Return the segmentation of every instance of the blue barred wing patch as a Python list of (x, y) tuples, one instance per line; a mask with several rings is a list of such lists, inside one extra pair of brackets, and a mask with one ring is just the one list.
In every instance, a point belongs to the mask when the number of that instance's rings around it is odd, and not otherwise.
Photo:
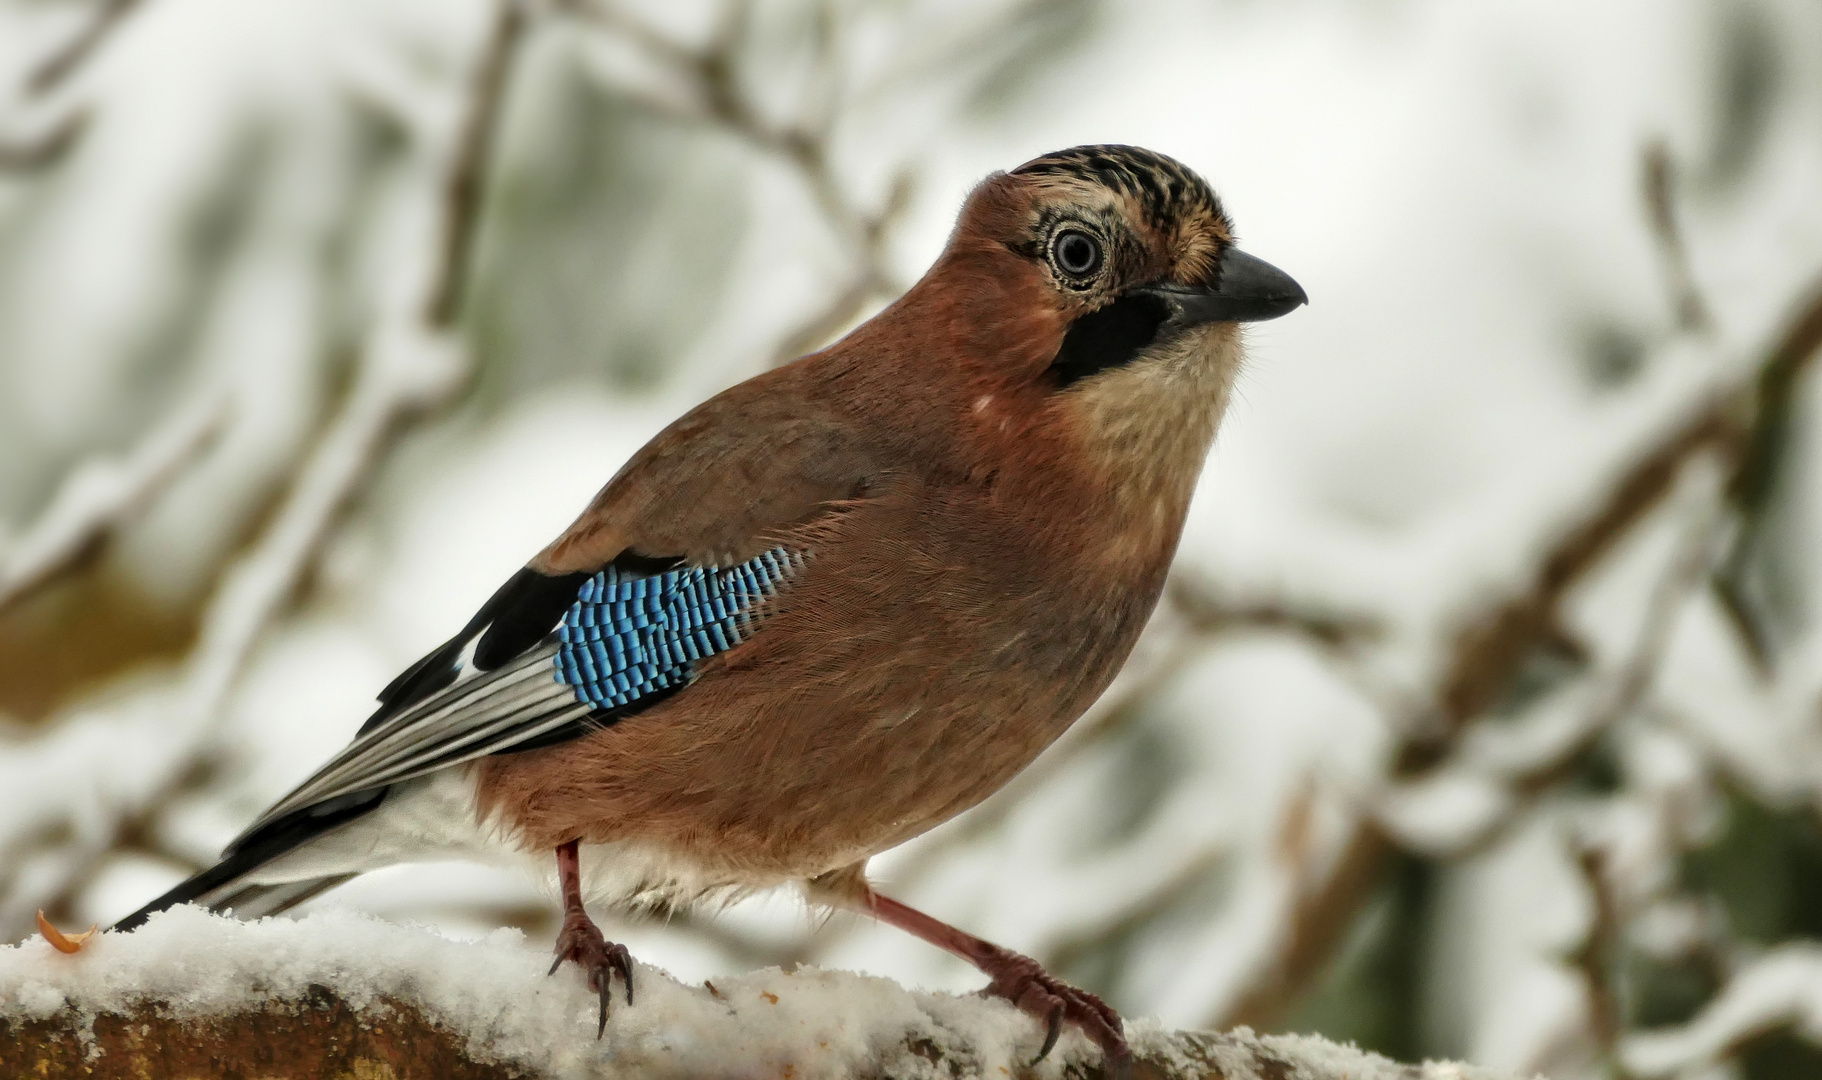
[(558, 628), (559, 644), (554, 658), (557, 681), (573, 687), (578, 701), (602, 710), (618, 708), (653, 693), (685, 685), (693, 678), (695, 662), (732, 648), (752, 633), (762, 614), (756, 609), (804, 565), (808, 554), (775, 547), (742, 564), (725, 569), (686, 566), (648, 576), (638, 576), (611, 566), (587, 580)]

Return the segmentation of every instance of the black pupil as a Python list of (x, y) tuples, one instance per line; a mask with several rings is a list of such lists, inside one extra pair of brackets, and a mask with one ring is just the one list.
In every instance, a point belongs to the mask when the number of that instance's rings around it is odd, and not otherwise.
[(1056, 257), (1059, 265), (1065, 272), (1074, 275), (1084, 275), (1095, 269), (1099, 259), (1099, 250), (1094, 241), (1081, 232), (1069, 231), (1059, 236), (1055, 244)]

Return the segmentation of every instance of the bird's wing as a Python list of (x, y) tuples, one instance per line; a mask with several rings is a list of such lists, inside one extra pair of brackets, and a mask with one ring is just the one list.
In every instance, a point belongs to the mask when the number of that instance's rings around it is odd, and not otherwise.
[(695, 679), (697, 662), (736, 645), (758, 629), (768, 600), (784, 588), (814, 553), (777, 540), (790, 527), (812, 521), (864, 488), (872, 467), (865, 454), (844, 443), (843, 426), (797, 399), (754, 403), (751, 381), (689, 413), (637, 454), (561, 538), (499, 589), (455, 637), (408, 669), (380, 693), (380, 707), (351, 744), (257, 820), (229, 849), (233, 852), (270, 827), (301, 813), (316, 813), (416, 777), (492, 754), (521, 751), (573, 738), (642, 710), (683, 690)]

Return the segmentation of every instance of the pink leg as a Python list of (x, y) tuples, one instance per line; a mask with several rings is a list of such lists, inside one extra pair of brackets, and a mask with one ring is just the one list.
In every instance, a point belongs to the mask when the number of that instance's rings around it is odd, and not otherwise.
[(633, 984), (631, 957), (625, 946), (608, 942), (586, 913), (582, 899), (579, 865), (579, 842), (573, 840), (558, 847), (556, 851), (564, 908), (564, 921), (555, 946), (556, 958), (549, 971), (553, 975), (565, 960), (573, 961), (586, 970), (589, 988), (599, 993), (600, 1007), (598, 1039), (604, 1032), (609, 1010), (612, 974), (617, 971), (624, 981), (628, 1006), (633, 1002)]
[(1035, 960), (995, 945), (942, 922), (868, 888), (863, 903), (880, 920), (965, 959), (990, 977), (987, 993), (1007, 999), (1028, 1013), (1048, 1022), (1047, 1036), (1036, 1060), (1042, 1060), (1054, 1046), (1064, 1021), (1075, 1023), (1103, 1049), (1112, 1071), (1124, 1071), (1130, 1064), (1130, 1050), (1123, 1037), (1123, 1024), (1119, 1015), (1096, 996), (1048, 975)]

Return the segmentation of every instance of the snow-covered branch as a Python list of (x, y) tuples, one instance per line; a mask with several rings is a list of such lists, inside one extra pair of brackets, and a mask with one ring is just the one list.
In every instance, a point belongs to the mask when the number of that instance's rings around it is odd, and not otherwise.
[[(547, 954), (516, 931), (501, 931), (480, 942), (458, 943), (367, 917), (333, 911), (248, 924), (178, 908), (130, 935), (102, 934), (70, 956), (37, 939), (0, 951), (0, 1026), (9, 1064), (32, 1076), (84, 1069), (89, 1076), (166, 1076), (235, 1072), (277, 1077), (341, 1075), (580, 1078), (757, 1075), (799, 1077), (1104, 1076), (1097, 1052), (1081, 1036), (1069, 1033), (1045, 1062), (1032, 1066), (1044, 1025), (998, 1000), (907, 991), (888, 979), (836, 971), (772, 969), (684, 986), (656, 968), (638, 967), (634, 1005), (616, 1000), (604, 1037), (595, 1038), (596, 1000), (571, 969), (547, 976)], [(1456, 1064), (1405, 1065), (1313, 1037), (1173, 1032), (1142, 1021), (1131, 1025), (1138, 1077), (1237, 1080), (1499, 1080), (1501, 1073)]]

